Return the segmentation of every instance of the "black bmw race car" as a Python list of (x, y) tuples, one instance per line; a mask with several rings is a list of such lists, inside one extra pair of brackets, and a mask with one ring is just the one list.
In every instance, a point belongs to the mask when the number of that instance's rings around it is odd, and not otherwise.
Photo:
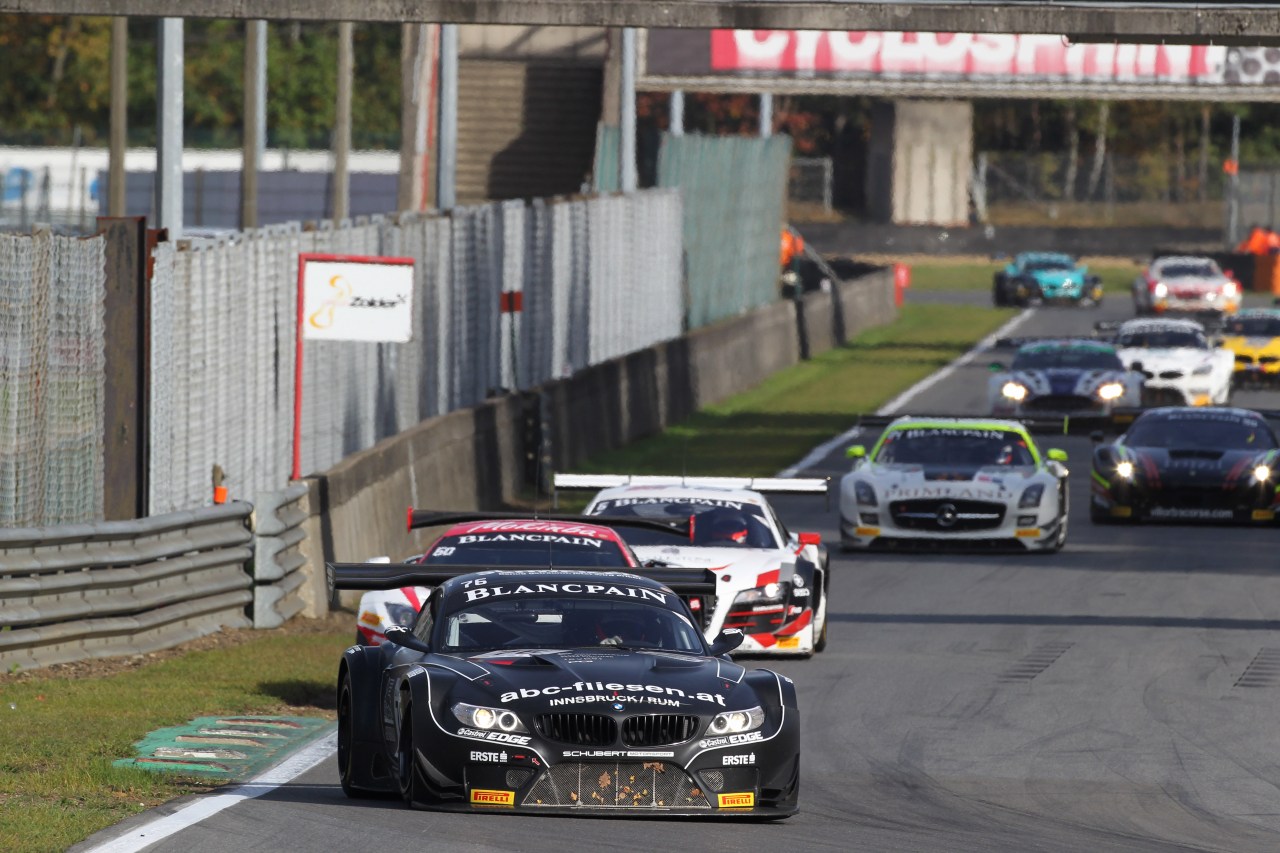
[(440, 809), (539, 813), (787, 817), (797, 811), (799, 775), (799, 718), (793, 682), (767, 669), (747, 670), (729, 660), (728, 653), (742, 641), (741, 631), (727, 630), (709, 645), (682, 596), (714, 593), (715, 575), (703, 569), (645, 568), (634, 573), (591, 569), (488, 570), (483, 567), (431, 567), (420, 564), (331, 564), (330, 583), (339, 589), (382, 589), (416, 585), (432, 587), (413, 629), (391, 628), (380, 646), (353, 646), (345, 651), (338, 671), (338, 757), (342, 788), (350, 797), (373, 792), (398, 792), (407, 803)]
[(1125, 434), (1111, 444), (1102, 443), (1095, 433), (1091, 497), (1092, 521), (1165, 520), (1274, 522), (1278, 503), (1277, 452), (1280, 442), (1266, 420), (1257, 412), (1236, 408), (1171, 407), (1148, 410), (1136, 418)]

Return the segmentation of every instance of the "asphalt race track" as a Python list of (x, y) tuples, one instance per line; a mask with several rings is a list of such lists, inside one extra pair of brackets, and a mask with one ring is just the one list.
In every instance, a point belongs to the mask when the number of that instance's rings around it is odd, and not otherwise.
[[(240, 803), (147, 849), (169, 851), (323, 850), (718, 851), (778, 850), (945, 851), (1275, 851), (1280, 847), (1280, 530), (1201, 526), (1094, 527), (1087, 521), (1088, 438), (1041, 438), (1068, 451), (1072, 460), (1071, 525), (1067, 548), (1057, 555), (845, 555), (834, 549), (829, 648), (811, 660), (769, 664), (797, 681), (804, 718), (801, 814), (777, 823), (528, 817), (410, 812), (397, 801), (353, 801), (341, 795), (333, 758), (272, 793)], [(978, 357), (903, 406), (910, 413), (983, 412), (987, 357)], [(1084, 333), (1096, 319), (1128, 317), (1131, 305), (1117, 300), (1096, 311), (1044, 308), (1027, 317), (1018, 334)], [(835, 514), (818, 498), (778, 502), (792, 529), (817, 530), (836, 542)], [(1237, 404), (1280, 408), (1278, 393), (1238, 394)], [(837, 475), (848, 469), (839, 450), (809, 472)]]

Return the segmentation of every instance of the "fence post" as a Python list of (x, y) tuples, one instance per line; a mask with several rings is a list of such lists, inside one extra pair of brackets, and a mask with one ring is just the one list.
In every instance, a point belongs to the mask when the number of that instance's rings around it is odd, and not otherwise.
[(147, 274), (147, 237), (144, 217), (99, 217), (97, 230), (105, 239), (106, 292), (105, 297), (104, 482), (110, 484), (104, 495), (104, 520), (140, 519), (147, 516), (149, 403), (149, 338), (150, 295)]

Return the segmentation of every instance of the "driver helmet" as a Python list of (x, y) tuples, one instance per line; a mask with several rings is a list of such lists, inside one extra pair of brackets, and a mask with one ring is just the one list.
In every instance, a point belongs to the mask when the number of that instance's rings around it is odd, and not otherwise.
[(711, 541), (720, 542), (732, 542), (736, 544), (745, 544), (749, 534), (748, 520), (740, 514), (731, 513), (719, 516), (712, 521), (709, 537)]

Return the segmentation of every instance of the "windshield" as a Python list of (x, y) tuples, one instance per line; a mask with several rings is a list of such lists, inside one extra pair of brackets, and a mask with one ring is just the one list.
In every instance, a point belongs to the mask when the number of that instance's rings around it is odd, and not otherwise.
[(1155, 349), (1166, 348), (1186, 348), (1209, 349), (1208, 342), (1202, 334), (1193, 330), (1146, 330), (1121, 334), (1117, 340), (1118, 347)]
[(1036, 259), (1026, 262), (1024, 268), (1028, 271), (1034, 272), (1069, 271), (1074, 270), (1074, 263), (1068, 259)]
[(1253, 316), (1251, 317), (1236, 317), (1227, 321), (1223, 330), (1224, 334), (1253, 337), (1273, 337), (1280, 336), (1280, 316)]
[(598, 528), (551, 522), (496, 522), (474, 526), (469, 532), (443, 536), (427, 552), (424, 561), (434, 565), (545, 567), (552, 566), (575, 567), (623, 568), (633, 565), (617, 542), (598, 537)]
[(645, 648), (705, 654), (702, 635), (683, 614), (658, 605), (636, 600), (620, 600), (598, 596), (557, 597), (553, 596), (520, 596), (507, 598), (481, 600), (447, 616), (442, 625), (443, 652), (473, 652), (500, 649), (553, 649), (595, 647)]
[(688, 519), (693, 515), (693, 534), (691, 540), (657, 531), (623, 528), (617, 530), (631, 546), (675, 546), (689, 544), (700, 546), (760, 548), (777, 548), (777, 540), (761, 506), (753, 503), (717, 498), (687, 497), (628, 497), (599, 501), (589, 509), (588, 514), (663, 519)]
[(1128, 446), (1169, 449), (1184, 448), (1228, 450), (1269, 450), (1276, 446), (1270, 430), (1260, 419), (1227, 415), (1190, 414), (1141, 419), (1133, 425), (1125, 439)]
[(1034, 458), (1024, 438), (1016, 433), (1003, 430), (963, 428), (906, 428), (893, 431), (886, 436), (875, 457), (875, 461), (881, 464), (895, 464), (976, 468), (995, 465), (1014, 466), (1027, 466), (1035, 464)]
[(1088, 370), (1123, 370), (1122, 365), (1118, 356), (1112, 349), (1086, 346), (1034, 346), (1020, 350), (1013, 359), (1012, 370), (1035, 370), (1057, 368)]
[(1213, 278), (1220, 274), (1218, 269), (1212, 263), (1205, 262), (1201, 263), (1181, 263), (1164, 265), (1159, 268), (1159, 276), (1173, 278), (1190, 277)]

